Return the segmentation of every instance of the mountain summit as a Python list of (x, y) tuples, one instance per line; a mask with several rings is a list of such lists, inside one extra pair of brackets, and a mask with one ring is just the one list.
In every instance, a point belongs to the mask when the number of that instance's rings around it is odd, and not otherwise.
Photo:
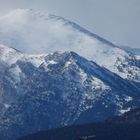
[(64, 52), (67, 51), (73, 51), (77, 53), (86, 58), (95, 62), (101, 66), (103, 66), (108, 69), (125, 79), (128, 79), (132, 81), (139, 82), (140, 80), (140, 66), (135, 57), (135, 56), (121, 49), (112, 43), (85, 29), (81, 27), (75, 23), (68, 20), (64, 18), (58, 16), (41, 13), (33, 10), (23, 9), (17, 9), (4, 16), (0, 18), (0, 43), (18, 49), (23, 52), (31, 54), (37, 54), (48, 53), (58, 51)]

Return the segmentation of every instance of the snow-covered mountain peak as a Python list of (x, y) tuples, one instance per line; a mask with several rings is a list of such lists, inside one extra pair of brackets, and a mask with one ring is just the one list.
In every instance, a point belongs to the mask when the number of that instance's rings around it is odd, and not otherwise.
[[(111, 43), (100, 37), (95, 34), (92, 33), (81, 27), (75, 23), (68, 20), (62, 17), (44, 13), (33, 11), (35, 10), (25, 9), (17, 9), (15, 10), (10, 12), (6, 15), (0, 18), (0, 27), (1, 31), (0, 38), (1, 36), (0, 42), (5, 45), (12, 46), (18, 48), (18, 49), (28, 53), (37, 53), (44, 52), (44, 51), (48, 53), (56, 51), (76, 51), (76, 50), (80, 52), (80, 50), (82, 55), (84, 51), (82, 53), (81, 47), (82, 47), (87, 51), (86, 47), (96, 45), (97, 47), (97, 43), (106, 44), (107, 44), (106, 47), (111, 46), (116, 46)], [(7, 41), (6, 39), (1, 37), (6, 37), (7, 37)], [(88, 56), (88, 53), (84, 55)], [(82, 44), (84, 42), (83, 46), (81, 46)], [(24, 44), (25, 46), (21, 45)], [(100, 46), (99, 44), (98, 47)]]
[[(35, 132), (41, 130), (59, 127), (66, 125), (70, 125), (80, 120), (83, 123), (88, 121), (100, 121), (112, 116), (119, 114), (125, 110), (139, 106), (139, 89), (129, 81), (123, 79), (117, 75), (93, 62), (90, 61), (74, 52), (55, 52), (50, 54), (44, 55), (36, 55), (22, 54), (14, 49), (5, 46), (1, 46), (1, 50), (8, 50), (4, 55), (11, 53), (10, 57), (4, 60), (5, 63), (12, 58), (17, 60), (15, 62), (13, 61), (11, 65), (7, 65), (6, 70), (4, 65), (0, 63), (0, 92), (1, 90), (0, 98), (1, 102), (0, 103), (1, 108), (0, 109), (1, 112), (0, 117), (0, 139), (12, 140), (24, 134)], [(84, 117), (84, 115), (94, 116), (89, 120), (89, 117)], [(16, 53), (22, 57), (17, 58)]]
[(36, 67), (39, 67), (45, 60), (45, 56), (46, 58), (47, 54), (37, 54), (39, 55), (35, 54), (37, 55), (31, 54), (33, 55), (29, 54), (26, 54), (22, 53), (19, 51), (15, 49), (4, 45), (0, 45), (0, 62), (3, 63), (7, 64), (8, 66), (12, 66), (11, 65), (16, 63), (18, 61), (30, 62), (31, 63)]
[(0, 53), (3, 54), (8, 53), (12, 53), (13, 51), (13, 53), (17, 52), (17, 50), (13, 48), (11, 48), (7, 46), (0, 44)]
[[(127, 52), (110, 42), (87, 30), (81, 27), (75, 23), (68, 20), (62, 17), (46, 14), (32, 10), (25, 9), (17, 9), (4, 16), (0, 18), (0, 43), (9, 46), (13, 47), (25, 53), (32, 54), (52, 53), (58, 51), (58, 52), (73, 51), (86, 58), (90, 60), (95, 62), (101, 66), (103, 66), (122, 77), (126, 79), (126, 78), (130, 80), (139, 81), (140, 69), (136, 64), (135, 56), (131, 55)], [(132, 70), (134, 71), (132, 74)]]
[(0, 58), (0, 135), (0, 139), (5, 140), (12, 140), (22, 135), (35, 132), (41, 130), (59, 127), (66, 125), (70, 125), (80, 121), (82, 123), (94, 121), (100, 121), (118, 114), (123, 113), (128, 110), (140, 106), (140, 94), (139, 83), (133, 82), (134, 81), (140, 82), (140, 64), (133, 54), (131, 54), (97, 35), (90, 32), (73, 22), (61, 17), (53, 15), (50, 15), (26, 9), (17, 9), (0, 18), (0, 45)]
[(3, 62), (7, 64), (11, 64), (16, 62), (17, 60), (23, 56), (22, 53), (21, 53), (17, 50), (13, 48), (8, 47), (4, 45), (0, 45), (0, 62)]

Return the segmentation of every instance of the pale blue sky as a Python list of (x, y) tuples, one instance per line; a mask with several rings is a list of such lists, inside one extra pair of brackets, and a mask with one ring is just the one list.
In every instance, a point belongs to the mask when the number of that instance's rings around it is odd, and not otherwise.
[(47, 11), (49, 13), (54, 14), (65, 17), (79, 24), (89, 30), (115, 43), (121, 45), (128, 45), (128, 46), (140, 48), (140, 0), (0, 0), (0, 15), (2, 15), (13, 9), (20, 8), (31, 8), (35, 10)]

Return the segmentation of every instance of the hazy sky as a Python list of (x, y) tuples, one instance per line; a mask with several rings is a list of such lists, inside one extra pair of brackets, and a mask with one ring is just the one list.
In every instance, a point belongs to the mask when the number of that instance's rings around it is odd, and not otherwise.
[(140, 48), (140, 0), (0, 0), (0, 15), (4, 14), (13, 9), (20, 8), (31, 8), (35, 10), (47, 11), (49, 13), (54, 14), (68, 18), (70, 20), (74, 21), (89, 30), (115, 43), (120, 45), (128, 45), (128, 46)]

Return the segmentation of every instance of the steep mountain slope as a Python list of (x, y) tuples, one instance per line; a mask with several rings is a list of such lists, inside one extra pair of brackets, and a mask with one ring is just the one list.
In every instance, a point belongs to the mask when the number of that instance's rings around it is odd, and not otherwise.
[(57, 16), (45, 14), (31, 10), (26, 9), (17, 9), (4, 16), (0, 18), (0, 43), (9, 46), (14, 47), (24, 52), (33, 54), (34, 53), (48, 53), (58, 51), (73, 51), (90, 60), (94, 61), (101, 66), (103, 66), (108, 69), (117, 74), (123, 78), (138, 82), (140, 81), (140, 65), (138, 65), (135, 56), (126, 52), (110, 42), (102, 38), (97, 35), (90, 32), (76, 24), (65, 19)]
[(18, 139), (19, 140), (60, 140), (58, 139), (65, 140), (83, 140), (82, 137), (84, 137), (89, 136), (89, 140), (131, 140), (139, 140), (140, 138), (140, 132), (139, 134), (140, 126), (140, 109), (136, 109), (128, 112), (121, 116), (117, 117), (116, 117), (110, 121), (109, 121), (105, 123), (98, 123), (86, 124), (77, 126), (73, 126), (55, 129), (47, 131), (44, 131), (29, 135)]
[[(101, 121), (118, 114), (124, 113), (132, 108), (140, 107), (140, 90), (133, 84), (129, 81), (125, 80), (113, 73), (103, 67), (98, 66), (97, 64), (86, 59), (73, 52), (68, 52), (60, 53), (56, 52), (51, 54), (45, 55), (30, 55), (24, 54), (14, 49), (1, 45), (0, 48), (1, 52), (0, 57), (0, 104), (1, 108), (0, 109), (0, 140), (11, 140), (19, 136), (34, 132), (41, 130), (45, 130), (52, 128), (79, 123), (81, 124), (86, 122)], [(87, 116), (90, 115), (90, 120)]]

